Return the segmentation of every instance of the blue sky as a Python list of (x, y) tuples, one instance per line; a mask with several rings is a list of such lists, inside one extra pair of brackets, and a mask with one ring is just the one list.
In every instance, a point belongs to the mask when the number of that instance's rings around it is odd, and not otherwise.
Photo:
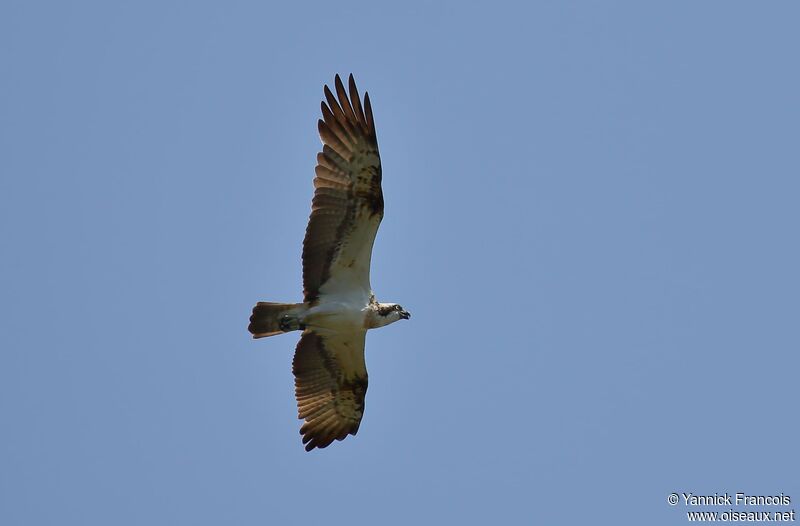
[[(687, 508), (666, 503), (670, 492), (787, 494), (800, 503), (798, 400), (800, 266), (798, 8), (793, 2), (534, 2), (518, 3), (10, 2), (0, 6), (0, 320), (0, 522), (11, 525), (268, 524), (682, 524)], [(309, 455), (301, 446), (290, 371), (295, 335), (253, 342), (246, 330), (250, 309), (257, 300), (294, 301), (301, 297), (300, 249), (310, 205), (322, 85), (353, 71), (361, 90), (371, 93), (383, 163), (386, 213), (374, 250), (372, 282), (379, 299), (403, 303), (414, 318), (368, 334), (369, 394), (360, 434)]]

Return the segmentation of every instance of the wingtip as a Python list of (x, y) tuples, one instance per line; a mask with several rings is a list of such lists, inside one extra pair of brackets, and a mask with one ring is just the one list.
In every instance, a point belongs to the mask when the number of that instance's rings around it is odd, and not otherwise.
[(349, 75), (348, 84), (349, 92), (351, 99), (356, 99), (357, 102), (359, 102), (358, 90), (352, 73)]
[(337, 91), (341, 89), (342, 91), (344, 90), (344, 86), (338, 73), (335, 76), (335, 86), (337, 89)]

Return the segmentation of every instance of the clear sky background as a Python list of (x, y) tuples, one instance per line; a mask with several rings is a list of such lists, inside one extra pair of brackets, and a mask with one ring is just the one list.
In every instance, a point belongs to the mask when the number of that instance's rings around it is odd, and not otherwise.
[[(0, 513), (3, 525), (526, 524), (684, 524), (686, 508), (665, 501), (670, 492), (788, 494), (800, 510), (799, 335), (800, 331), (799, 8), (795, 2), (362, 2), (4, 2), (0, 10)], [(374, 249), (372, 283), (380, 300), (401, 302), (414, 318), (368, 334), (370, 386), (360, 434), (309, 455), (301, 446), (290, 368), (296, 334), (253, 342), (246, 330), (251, 307), (257, 300), (296, 301), (301, 297), (301, 244), (310, 208), (322, 87), (350, 71), (372, 98), (384, 170), (385, 217)]]

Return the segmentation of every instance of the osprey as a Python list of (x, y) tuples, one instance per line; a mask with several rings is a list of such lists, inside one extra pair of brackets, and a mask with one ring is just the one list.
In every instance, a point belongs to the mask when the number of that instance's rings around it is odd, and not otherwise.
[(304, 301), (296, 304), (260, 302), (253, 308), (248, 329), (256, 339), (298, 330), (303, 331), (293, 359), (298, 417), (305, 421), (300, 430), (306, 451), (326, 447), (334, 441), (357, 433), (363, 414), (368, 378), (364, 355), (366, 330), (385, 326), (401, 319), (409, 319), (411, 315), (398, 304), (377, 302), (371, 288), (369, 275), (372, 247), (383, 214), (384, 204), (381, 185), (381, 165), (369, 95), (365, 94), (363, 108), (352, 74), (349, 78), (349, 99), (340, 77), (335, 75), (335, 88), (338, 100), (328, 87), (324, 87), (325, 100), (321, 104), (323, 118), (317, 122), (323, 148), (318, 155), (311, 212), (305, 235), (302, 258), (303, 266)]

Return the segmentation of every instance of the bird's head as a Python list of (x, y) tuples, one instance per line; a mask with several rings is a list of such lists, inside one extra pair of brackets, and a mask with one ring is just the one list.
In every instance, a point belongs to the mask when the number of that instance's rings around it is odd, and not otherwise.
[(394, 303), (378, 303), (376, 310), (376, 318), (377, 326), (384, 326), (399, 320), (402, 319), (409, 319), (411, 316), (409, 312), (404, 309), (401, 305)]

